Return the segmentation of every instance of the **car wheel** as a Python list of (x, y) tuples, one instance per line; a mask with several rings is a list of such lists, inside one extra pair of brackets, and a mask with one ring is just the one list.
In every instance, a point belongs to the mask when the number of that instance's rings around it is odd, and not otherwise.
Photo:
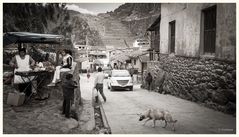
[(133, 86), (131, 86), (130, 89), (130, 91), (133, 91)]
[(109, 85), (108, 88), (109, 89), (110, 89)]

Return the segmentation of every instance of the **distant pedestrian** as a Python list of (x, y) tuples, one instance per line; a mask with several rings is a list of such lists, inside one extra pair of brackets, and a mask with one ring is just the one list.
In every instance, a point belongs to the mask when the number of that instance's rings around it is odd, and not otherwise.
[(73, 75), (68, 73), (67, 75), (66, 73), (66, 81), (65, 79), (62, 85), (63, 93), (64, 100), (63, 103), (63, 109), (62, 114), (65, 114), (65, 117), (70, 118), (71, 104), (73, 104), (74, 98), (74, 89), (77, 88), (77, 83), (73, 81)]
[(148, 91), (151, 91), (151, 86), (153, 79), (151, 73), (149, 71), (148, 75), (147, 75), (145, 80), (147, 84), (147, 87)]
[[(98, 74), (97, 72), (94, 85), (94, 89), (95, 87), (97, 91), (99, 91), (101, 95), (104, 100), (104, 102), (106, 102), (106, 98), (103, 91), (103, 83), (105, 76), (103, 72), (102, 73), (102, 69), (100, 66), (98, 69)], [(96, 98), (97, 98), (96, 101), (97, 103), (98, 99), (98, 95)]]
[(90, 74), (88, 70), (87, 71), (87, 82), (89, 82)]
[(132, 78), (133, 78), (134, 72), (134, 68), (130, 68), (129, 71)]

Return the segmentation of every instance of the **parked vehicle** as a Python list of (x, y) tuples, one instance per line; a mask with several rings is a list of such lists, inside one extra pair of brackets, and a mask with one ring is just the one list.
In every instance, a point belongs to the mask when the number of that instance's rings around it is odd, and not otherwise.
[(111, 68), (109, 67), (103, 67), (103, 72), (105, 76), (105, 78), (108, 78), (111, 73)]
[(133, 81), (128, 70), (112, 70), (112, 72), (110, 76), (109, 75), (108, 88), (109, 89), (112, 91), (116, 89), (130, 89), (128, 90), (133, 91)]

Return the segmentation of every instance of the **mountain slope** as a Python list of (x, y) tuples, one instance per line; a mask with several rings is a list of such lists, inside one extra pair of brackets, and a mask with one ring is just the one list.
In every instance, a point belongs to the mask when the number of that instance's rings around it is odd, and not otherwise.
[(49, 32), (56, 33), (51, 31), (56, 27), (54, 26), (59, 26), (61, 22), (65, 22), (69, 19), (69, 15), (65, 8), (65, 4), (55, 4), (53, 3), (44, 5), (39, 3), (23, 3), (19, 4), (13, 3), (4, 3), (3, 6), (3, 30), (4, 32), (17, 31), (25, 31), (42, 33), (47, 32)]
[(139, 38), (144, 37), (144, 35), (148, 27), (159, 17), (161, 10), (161, 4), (159, 3), (127, 3), (123, 5), (122, 5), (118, 8), (113, 11), (115, 12), (106, 13), (109, 15), (120, 20), (131, 32), (134, 35)]
[(102, 36), (101, 36), (103, 41), (107, 48), (107, 46), (111, 46), (119, 48), (119, 47), (123, 48), (128, 47), (132, 47), (132, 45), (134, 41), (135, 37), (133, 35), (124, 24), (117, 19), (113, 17), (106, 17), (108, 18), (104, 18), (103, 21), (104, 27), (103, 25), (104, 31)]
[(106, 47), (111, 48), (121, 48), (132, 47), (133, 45), (134, 40), (138, 38), (142, 38), (146, 32), (147, 28), (157, 19), (160, 13), (161, 5), (160, 3), (127, 3), (120, 6), (112, 12), (108, 12), (104, 14), (99, 14), (97, 17), (91, 18), (86, 19), (88, 23), (91, 27), (95, 27), (97, 31), (98, 31), (103, 42)]
[(100, 16), (84, 15), (81, 17), (85, 20), (86, 20), (89, 25), (91, 29), (94, 29), (98, 31), (101, 41), (102, 39), (103, 45), (107, 48), (120, 48), (131, 47), (133, 42), (135, 38), (134, 36), (128, 29), (121, 21), (113, 17), (109, 16), (104, 16), (108, 14), (101, 14)]
[[(98, 33), (95, 29), (91, 29), (86, 21), (82, 18), (83, 14), (76, 12), (70, 11), (65, 8), (65, 4), (51, 3), (44, 4), (40, 3), (3, 3), (3, 32), (20, 31), (32, 32), (39, 33), (48, 33), (64, 35), (68, 39), (66, 43), (69, 47), (72, 47), (72, 42), (78, 42), (85, 45), (86, 34), (88, 36), (89, 44), (93, 46), (102, 45), (103, 44)], [(74, 38), (71, 37), (74, 36)]]
[(64, 35), (65, 37), (70, 38), (72, 43), (86, 44), (86, 40), (88, 37), (88, 44), (92, 46), (101, 46), (123, 48), (132, 46), (135, 39), (143, 37), (147, 29), (156, 19), (160, 13), (160, 3), (127, 3), (122, 5), (113, 12), (109, 12), (104, 14), (100, 14), (97, 16), (82, 14), (78, 12), (66, 10), (64, 4), (58, 4), (52, 3), (48, 4), (30, 3), (23, 3), (19, 4), (9, 3), (4, 3), (3, 8), (3, 28), (4, 32), (15, 31), (24, 31), (40, 33), (51, 33)]

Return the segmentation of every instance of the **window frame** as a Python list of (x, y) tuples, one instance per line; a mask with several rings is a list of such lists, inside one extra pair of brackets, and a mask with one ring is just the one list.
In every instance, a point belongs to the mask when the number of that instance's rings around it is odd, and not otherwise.
[[(168, 49), (169, 54), (175, 54), (176, 44), (176, 20), (172, 20), (174, 21), (170, 21), (169, 24), (169, 31), (168, 36), (169, 40), (168, 45), (169, 48)], [(172, 36), (174, 36), (174, 40), (173, 38), (174, 41), (174, 45), (172, 47)], [(172, 35), (172, 28), (174, 24), (174, 35)]]
[[(217, 26), (217, 5), (212, 5), (209, 7), (205, 8), (201, 10), (201, 26), (200, 41), (200, 55), (204, 57), (215, 57), (216, 51), (216, 42)], [(215, 14), (214, 12), (215, 16), (215, 22), (214, 26), (215, 24), (214, 37), (214, 45), (213, 49), (214, 48), (212, 52), (208, 51), (205, 50), (205, 14), (208, 14), (205, 12), (209, 12), (208, 11), (213, 9), (214, 7), (215, 9), (214, 8)], [(209, 31), (211, 31), (210, 29)], [(207, 50), (209, 50), (208, 48)]]

